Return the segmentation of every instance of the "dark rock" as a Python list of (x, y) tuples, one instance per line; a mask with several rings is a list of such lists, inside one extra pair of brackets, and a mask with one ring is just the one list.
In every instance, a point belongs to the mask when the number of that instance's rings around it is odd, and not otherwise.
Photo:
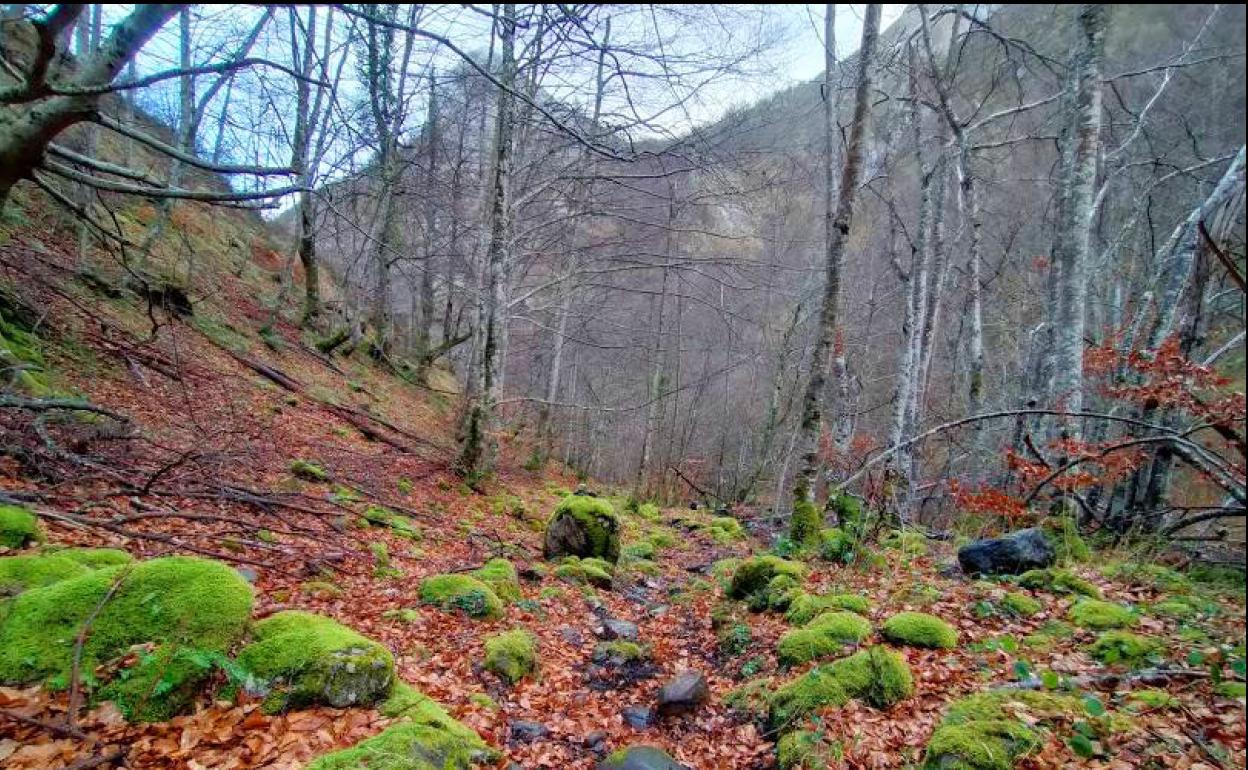
[(543, 576), (540, 572), (530, 566), (525, 566), (518, 571), (519, 578), (528, 582), (537, 582), (541, 580)]
[(614, 753), (598, 765), (598, 770), (691, 770), (686, 766), (677, 762), (667, 754), (658, 748), (650, 746), (632, 746)]
[(681, 714), (691, 712), (709, 699), (709, 688), (704, 675), (696, 671), (684, 671), (677, 675), (661, 688), (659, 693), (657, 711), (660, 717)]
[(695, 511), (699, 509), (699, 504), (697, 500), (689, 502), (689, 509)]
[(635, 729), (639, 730), (648, 728), (654, 722), (654, 714), (652, 709), (648, 707), (639, 705), (630, 705), (621, 710), (621, 714), (626, 723)]
[(1030, 528), (1010, 533), (1001, 537), (976, 541), (958, 550), (958, 561), (963, 571), (968, 575), (983, 574), (1020, 574), (1029, 570), (1045, 568), (1053, 564), (1056, 556), (1054, 549), (1043, 532), (1037, 528)]
[(639, 630), (636, 624), (628, 621), (616, 619), (607, 619), (603, 625), (603, 638), (610, 640), (617, 639), (635, 641), (639, 635)]
[(597, 493), (589, 489), (585, 484), (580, 483), (573, 494), (579, 496), (598, 497)]
[(582, 635), (577, 629), (566, 625), (559, 628), (559, 632), (564, 641), (573, 646), (580, 646), (584, 640)]
[(526, 720), (514, 720), (509, 723), (509, 736), (512, 741), (523, 742), (531, 742), (545, 737), (550, 734), (550, 730), (545, 726), (537, 722)]
[(607, 741), (608, 735), (606, 731), (602, 730), (597, 730), (587, 735), (584, 740), (584, 746), (596, 754), (601, 755), (606, 753), (607, 749)]

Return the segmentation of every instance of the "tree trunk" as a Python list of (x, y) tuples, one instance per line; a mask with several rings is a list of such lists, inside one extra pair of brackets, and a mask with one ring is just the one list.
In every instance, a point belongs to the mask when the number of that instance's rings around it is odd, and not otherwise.
[[(835, 336), (842, 264), (846, 243), (852, 222), (854, 203), (861, 176), (866, 131), (870, 116), (871, 69), (877, 43), (881, 8), (880, 4), (871, 4), (867, 7), (855, 80), (855, 104), (835, 212), (829, 205), (825, 211), (826, 277), (817, 339), (812, 354), (810, 375), (803, 401), (799, 440), (801, 464), (793, 489), (794, 500), (798, 503), (813, 502), (814, 485), (819, 467), (819, 443), (822, 421), (821, 400), (825, 386), (828, 362)], [(830, 53), (825, 60), (825, 88), (829, 94), (834, 85), (834, 62)], [(825, 133), (836, 131), (834, 115), (825, 107)], [(825, 12), (833, 15), (836, 9), (830, 5)], [(829, 156), (824, 162), (829, 165), (833, 162)]]

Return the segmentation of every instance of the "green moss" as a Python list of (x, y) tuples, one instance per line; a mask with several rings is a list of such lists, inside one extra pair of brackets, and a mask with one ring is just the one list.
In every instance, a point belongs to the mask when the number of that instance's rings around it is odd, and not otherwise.
[(612, 587), (614, 579), (612, 565), (600, 559), (580, 559), (576, 557), (567, 557), (555, 570), (555, 576), (575, 583), (588, 584), (607, 589)]
[(735, 567), (728, 590), (729, 597), (736, 599), (746, 599), (752, 594), (763, 590), (777, 575), (787, 575), (795, 580), (801, 580), (805, 574), (805, 566), (799, 562), (790, 561), (767, 554), (744, 560)]
[(1192, 588), (1191, 581), (1185, 576), (1172, 569), (1161, 565), (1141, 563), (1124, 562), (1108, 565), (1102, 569), (1102, 574), (1118, 583), (1134, 587), (1149, 588), (1174, 594), (1189, 593)]
[(745, 535), (745, 531), (740, 522), (731, 516), (723, 516), (713, 518), (707, 528), (714, 541), (721, 544), (733, 542), (743, 539)]
[(419, 596), (423, 603), (437, 606), (445, 610), (459, 610), (472, 617), (483, 618), (497, 618), (503, 615), (503, 603), (489, 586), (477, 578), (461, 574), (447, 574), (431, 576), (422, 581), (419, 588)]
[(654, 547), (660, 549), (673, 547), (679, 542), (675, 535), (669, 530), (665, 529), (659, 529), (654, 531), (649, 535), (648, 540)]
[(747, 682), (727, 692), (723, 698), (725, 705), (752, 720), (761, 722), (767, 718), (771, 693), (771, 678), (763, 678)]
[(514, 565), (508, 560), (500, 557), (492, 559), (479, 569), (471, 573), (475, 577), (490, 587), (499, 598), (505, 601), (515, 601), (521, 599), (520, 585), (517, 571)]
[(599, 643), (594, 648), (591, 658), (595, 663), (609, 663), (613, 665), (620, 665), (641, 662), (649, 659), (650, 655), (647, 648), (637, 643), (623, 640), (613, 640)]
[(637, 507), (637, 512), (640, 517), (652, 521), (658, 521), (661, 517), (661, 512), (658, 506), (652, 503), (643, 503)]
[(535, 673), (537, 667), (536, 638), (530, 632), (523, 630), (513, 630), (489, 637), (485, 643), (485, 668), (496, 673), (510, 684), (514, 684), (522, 679)]
[(43, 536), (36, 516), (24, 508), (14, 505), (0, 505), (0, 546), (15, 549), (21, 548), (33, 542), (42, 542)]
[(956, 647), (959, 635), (955, 628), (943, 620), (930, 614), (915, 612), (901, 612), (889, 618), (882, 626), (881, 633), (888, 640), (898, 644), (939, 649), (951, 649)]
[(1200, 612), (1200, 608), (1184, 597), (1174, 597), (1149, 606), (1149, 613), (1161, 617), (1183, 620), (1193, 617)]
[(49, 585), (63, 580), (87, 574), (91, 571), (79, 562), (56, 553), (45, 555), (25, 555), (0, 558), (0, 598), (17, 594), (30, 589)]
[(866, 513), (861, 500), (847, 493), (838, 493), (830, 496), (825, 507), (826, 510), (834, 514), (837, 526), (853, 539), (860, 536), (866, 523)]
[(1037, 749), (1043, 740), (1037, 730), (1039, 726), (1082, 714), (1082, 706), (1073, 697), (1021, 690), (995, 690), (966, 697), (952, 703), (929, 741), (923, 766), (928, 770), (1010, 770), (1018, 759)]
[(1074, 516), (1069, 514), (1063, 514), (1050, 517), (1043, 522), (1042, 527), (1049, 535), (1054, 547), (1058, 564), (1080, 563), (1087, 562), (1091, 557), (1091, 552), (1086, 542), (1080, 534), (1077, 522)]
[(278, 613), (254, 625), (253, 641), (239, 653), (238, 662), (260, 685), (256, 688), (266, 696), (264, 707), (267, 712), (273, 713), (316, 703), (324, 703), (338, 707), (374, 704), (390, 691), (394, 675), (393, 657), (385, 647), (330, 618), (302, 611), (293, 610)]
[(442, 722), (429, 723), (412, 720), (402, 721), (387, 728), (379, 734), (352, 747), (321, 756), (306, 766), (305, 770), (467, 770), (493, 753), (475, 732), (447, 717), (453, 728)]
[(820, 535), (819, 555), (823, 560), (835, 563), (847, 564), (851, 562), (857, 547), (855, 539), (839, 527), (823, 529)]
[(320, 580), (321, 581), (306, 581), (300, 585), (300, 590), (305, 594), (314, 598), (321, 599), (326, 599), (339, 598), (344, 595), (343, 589), (332, 582)]
[(70, 559), (90, 569), (98, 569), (111, 566), (117, 566), (131, 563), (135, 560), (129, 553), (121, 549), (105, 548), (64, 548), (50, 552), (57, 556)]
[(828, 610), (845, 610), (863, 615), (869, 613), (869, 601), (864, 597), (852, 594), (818, 595), (802, 593), (792, 598), (785, 616), (786, 621), (798, 625), (804, 625)]
[(1098, 599), (1102, 596), (1099, 588), (1069, 571), (1062, 569), (1051, 568), (1026, 571), (1019, 578), (1019, 586), (1035, 590), (1044, 590), (1055, 593), (1064, 594), (1075, 594)]
[[(794, 598), (803, 593), (800, 587), (800, 583), (790, 575), (784, 574), (777, 574), (767, 585), (766, 589), (751, 597), (751, 608), (759, 610), (769, 609), (782, 612), (786, 610)], [(755, 608), (755, 604), (762, 605)]]
[(297, 477), (308, 481), (319, 482), (326, 482), (331, 480), (331, 475), (319, 465), (310, 461), (301, 459), (297, 459), (291, 462), (289, 469), (292, 474)]
[(637, 559), (654, 559), (656, 554), (656, 547), (651, 541), (639, 541), (625, 546), (622, 552), (622, 556), (626, 558)]
[(152, 652), (141, 655), (137, 664), (121, 672), (119, 677), (102, 688), (96, 697), (96, 701), (113, 701), (127, 720), (134, 722), (162, 722), (189, 711), (195, 699), (203, 690), (217, 665), (225, 660), (220, 652), (209, 652), (165, 645)]
[(900, 551), (907, 556), (919, 556), (927, 554), (928, 550), (927, 538), (923, 533), (912, 530), (892, 530), (880, 541), (882, 546), (887, 549)]
[(839, 743), (828, 745), (823, 742), (821, 732), (808, 730), (800, 730), (783, 735), (777, 743), (777, 765), (783, 770), (821, 770), (826, 767), (834, 767), (839, 765), (843, 757), (843, 752)]
[(382, 506), (374, 505), (369, 505), (362, 514), (363, 519), (372, 525), (381, 526), (391, 529), (397, 534), (411, 540), (421, 540), (423, 535), (419, 528), (409, 517), (402, 515)]
[(1093, 657), (1105, 664), (1123, 663), (1135, 667), (1162, 653), (1166, 646), (1158, 640), (1121, 630), (1109, 630), (1100, 634), (1096, 640), (1088, 649)]
[(882, 647), (870, 647), (846, 658), (820, 666), (777, 690), (769, 699), (769, 720), (773, 728), (784, 733), (806, 716), (825, 706), (840, 706), (852, 699), (858, 699), (878, 708), (884, 708), (912, 695), (914, 690), (913, 676), (901, 655)]
[(1023, 638), (1023, 645), (1028, 648), (1039, 651), (1049, 651), (1056, 645), (1057, 641), (1068, 639), (1074, 636), (1075, 631), (1069, 624), (1056, 620), (1048, 620), (1038, 631)]
[(722, 654), (728, 656), (737, 656), (743, 654), (750, 646), (753, 640), (752, 632), (748, 624), (741, 622), (735, 622), (719, 627), (716, 634), (718, 650)]
[(1071, 607), (1067, 614), (1071, 622), (1082, 628), (1093, 630), (1104, 630), (1131, 627), (1137, 623), (1137, 619), (1134, 613), (1128, 608), (1118, 604), (1092, 599), (1082, 599)]
[[(620, 548), (619, 537), (620, 523), (611, 504), (602, 498), (579, 495), (568, 495), (559, 503), (547, 524), (546, 556), (572, 555), (584, 557), (598, 557), (613, 562), (618, 561)], [(584, 542), (577, 543), (572, 554), (557, 546), (556, 540), (561, 540), (564, 547), (576, 538), (552, 538), (552, 527), (562, 535), (566, 527), (578, 530)], [(565, 519), (571, 522), (560, 522)]]
[(859, 615), (849, 612), (828, 612), (819, 616), (804, 628), (788, 632), (779, 641), (777, 647), (777, 657), (781, 665), (790, 666), (833, 656), (841, 652), (845, 647), (859, 644), (871, 634), (871, 624)]
[(1245, 682), (1231, 681), (1225, 681), (1214, 686), (1214, 693), (1222, 697), (1243, 700), (1246, 696)]
[(420, 612), (412, 608), (398, 608), (385, 611), (381, 614), (383, 618), (405, 624), (409, 624), (414, 623), (420, 619)]
[(1163, 689), (1147, 688), (1131, 692), (1126, 695), (1126, 700), (1133, 710), (1159, 710), (1177, 707), (1181, 703), (1172, 695)]
[(790, 532), (790, 538), (796, 543), (804, 545), (818, 545), (823, 527), (823, 518), (822, 511), (813, 502), (803, 500), (795, 503), (791, 517)]
[(1031, 617), (1042, 611), (1044, 605), (1029, 595), (1021, 592), (1009, 592), (1001, 601), (1002, 608), (1012, 615), (1019, 617)]
[(252, 589), (234, 569), (218, 562), (190, 557), (167, 557), (128, 565), (105, 568), (24, 592), (12, 600), (5, 622), (0, 625), (0, 682), (27, 682), (68, 675), (78, 634), (89, 616), (96, 613), (82, 651), (82, 670), (87, 671), (126, 652), (132, 645), (154, 642), (210, 651), (225, 651), (241, 636), (253, 605)]

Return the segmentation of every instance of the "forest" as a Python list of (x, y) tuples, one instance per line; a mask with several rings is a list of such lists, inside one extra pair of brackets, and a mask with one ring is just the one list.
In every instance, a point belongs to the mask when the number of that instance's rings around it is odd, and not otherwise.
[(15, 770), (482, 770), (1037, 770), (1052, 768), (1245, 769), (1247, 405), (1244, 5), (314, 4), (0, 5), (0, 767)]

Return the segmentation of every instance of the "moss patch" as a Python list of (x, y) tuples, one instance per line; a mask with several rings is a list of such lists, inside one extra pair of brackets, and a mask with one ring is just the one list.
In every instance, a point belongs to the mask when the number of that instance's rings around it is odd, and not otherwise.
[(786, 732), (807, 715), (822, 707), (830, 705), (842, 705), (852, 699), (858, 699), (878, 708), (884, 708), (912, 695), (914, 690), (913, 676), (901, 655), (882, 647), (871, 647), (848, 657), (816, 668), (777, 690), (769, 700), (769, 720), (773, 728), (780, 732)]
[(786, 633), (778, 642), (777, 657), (781, 665), (791, 666), (818, 659), (834, 656), (848, 646), (859, 644), (871, 634), (871, 627), (868, 621), (856, 614), (849, 612), (828, 612), (819, 616), (804, 628)]
[(1037, 590), (1043, 590), (1060, 594), (1075, 594), (1098, 599), (1102, 596), (1100, 589), (1086, 580), (1065, 569), (1048, 568), (1027, 571), (1019, 577), (1019, 583), (1022, 587)]
[(326, 482), (330, 481), (332, 477), (326, 470), (316, 463), (307, 460), (297, 459), (290, 464), (290, 472), (298, 478), (314, 482)]
[(894, 643), (919, 647), (949, 649), (956, 647), (959, 635), (955, 628), (943, 620), (930, 614), (915, 612), (901, 612), (889, 618), (884, 624), (881, 631), (883, 636)]
[(305, 770), (469, 770), (473, 765), (490, 757), (492, 753), (483, 740), (473, 731), (443, 713), (434, 721), (420, 721), (425, 714), (421, 712), (389, 727), (377, 735), (349, 748), (321, 756), (306, 766)]
[(514, 565), (509, 560), (502, 558), (493, 558), (480, 568), (470, 574), (490, 587), (499, 598), (508, 601), (515, 601), (521, 599), (520, 585), (517, 571)]
[(1092, 599), (1082, 599), (1074, 604), (1068, 612), (1068, 619), (1077, 626), (1091, 630), (1105, 630), (1132, 627), (1138, 622), (1134, 613), (1128, 608), (1118, 604)]
[(563, 498), (548, 521), (545, 540), (545, 553), (548, 558), (569, 555), (581, 557), (597, 557), (613, 562), (618, 561), (620, 550), (620, 523), (611, 504), (604, 499), (579, 495), (570, 495)]
[(151, 642), (173, 644), (195, 650), (226, 651), (242, 634), (251, 611), (253, 596), (251, 587), (233, 568), (213, 560), (175, 556), (97, 570), (25, 592), (13, 599), (5, 623), (0, 624), (0, 681), (24, 682), (67, 677), (77, 636), (87, 618), (99, 608), (82, 651), (83, 671), (91, 671), (99, 664), (122, 654), (133, 645)]
[(503, 613), (503, 604), (501, 600), (488, 585), (475, 577), (461, 574), (446, 574), (432, 576), (422, 581), (419, 590), (419, 595), (422, 602), (446, 610), (459, 610), (472, 617), (481, 618), (500, 618)]
[(785, 560), (773, 555), (767, 554), (746, 559), (735, 566), (727, 592), (729, 597), (735, 599), (746, 599), (757, 592), (764, 590), (777, 575), (786, 575), (799, 582), (805, 575), (805, 566), (799, 562)]
[(0, 546), (15, 549), (21, 548), (29, 544), (42, 541), (43, 536), (36, 516), (24, 508), (16, 505), (0, 505)]
[(57, 554), (46, 555), (25, 555), (0, 558), (0, 598), (15, 595), (31, 589), (50, 585), (66, 579), (88, 574), (91, 570), (77, 561)]
[(1041, 603), (1027, 594), (1019, 592), (1010, 592), (1001, 600), (1001, 607), (1010, 614), (1019, 617), (1031, 617), (1042, 611), (1043, 607)]
[(790, 536), (794, 542), (804, 545), (817, 545), (821, 537), (821, 532), (823, 528), (823, 517), (821, 509), (812, 502), (803, 500), (795, 503), (791, 517)]
[(845, 610), (866, 616), (870, 608), (868, 600), (864, 597), (852, 594), (821, 595), (802, 593), (792, 598), (785, 615), (786, 621), (798, 625), (805, 625), (819, 615), (830, 610)]
[(581, 559), (574, 557), (566, 557), (553, 573), (562, 579), (581, 584), (588, 584), (601, 588), (608, 589), (613, 586), (614, 576), (613, 565), (604, 560), (591, 558)]
[(141, 722), (160, 722), (189, 711), (218, 665), (225, 661), (223, 654), (164, 645), (149, 653), (142, 654), (135, 665), (121, 672), (119, 676), (100, 690), (96, 700), (114, 702), (127, 720)]
[(928, 743), (923, 767), (928, 770), (1010, 770), (1018, 759), (1038, 748), (1043, 743), (1037, 727), (1058, 718), (1080, 713), (1079, 702), (1070, 697), (1027, 691), (998, 690), (972, 695), (952, 703)]
[(63, 548), (50, 552), (57, 556), (70, 559), (90, 569), (98, 569), (110, 566), (117, 566), (131, 563), (135, 560), (129, 553), (121, 549), (105, 548)]
[(485, 668), (497, 674), (510, 684), (514, 684), (522, 679), (535, 673), (537, 668), (536, 639), (532, 633), (524, 630), (513, 630), (489, 637), (485, 643)]
[(315, 703), (324, 703), (338, 707), (375, 703), (388, 693), (393, 682), (394, 664), (391, 654), (385, 647), (330, 618), (302, 611), (293, 610), (274, 614), (254, 626), (253, 642), (240, 651), (237, 662), (261, 684), (257, 689), (266, 696), (264, 707), (267, 712), (274, 713)]
[(1161, 641), (1122, 630), (1109, 630), (1100, 634), (1094, 643), (1087, 648), (1094, 658), (1106, 664), (1122, 663), (1136, 667), (1159, 655), (1164, 651), (1165, 645)]

